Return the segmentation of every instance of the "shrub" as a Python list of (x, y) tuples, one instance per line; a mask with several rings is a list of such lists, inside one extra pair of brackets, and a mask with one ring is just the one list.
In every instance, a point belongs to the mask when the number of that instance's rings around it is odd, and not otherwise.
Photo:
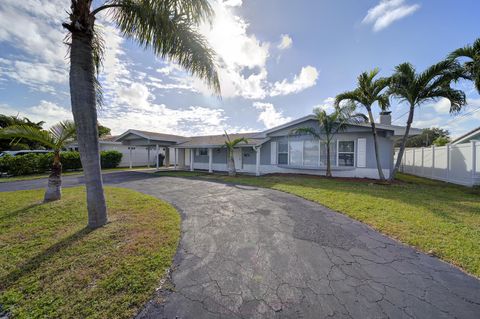
[(120, 163), (122, 159), (123, 154), (117, 151), (111, 150), (113, 151), (102, 151), (101, 154), (101, 164), (102, 168), (117, 168)]
[[(30, 154), (15, 156), (6, 155), (0, 158), (0, 172), (15, 176), (39, 173), (44, 173), (50, 171), (53, 161), (54, 153), (47, 153), (45, 154)], [(77, 170), (82, 168), (79, 152), (70, 151), (60, 153), (63, 171), (70, 170)], [(101, 151), (101, 164), (102, 168), (115, 168), (120, 164), (122, 157), (122, 153), (115, 151)]]

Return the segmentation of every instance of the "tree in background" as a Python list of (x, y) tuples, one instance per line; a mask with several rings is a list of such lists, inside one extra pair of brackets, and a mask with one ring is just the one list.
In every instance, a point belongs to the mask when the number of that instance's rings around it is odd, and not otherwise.
[[(0, 151), (13, 150), (36, 149), (42, 148), (41, 144), (37, 142), (23, 139), (19, 138), (8, 138), (4, 139), (0, 139)], [(44, 121), (37, 122), (33, 122), (29, 119), (25, 117), (20, 119), (18, 116), (11, 116), (0, 114), (0, 128), (3, 128), (15, 125), (23, 125), (39, 129), (40, 131), (45, 123)]]
[(346, 129), (349, 124), (356, 123), (368, 122), (368, 118), (362, 113), (355, 113), (356, 105), (352, 103), (349, 103), (345, 105), (336, 107), (334, 112), (327, 114), (325, 110), (318, 108), (314, 109), (314, 114), (321, 130), (318, 131), (311, 127), (302, 127), (292, 130), (291, 134), (300, 135), (310, 135), (316, 139), (324, 142), (326, 149), (326, 177), (332, 177), (330, 153), (331, 149), (331, 143), (336, 134)]
[(45, 202), (57, 200), (61, 199), (61, 179), (62, 165), (60, 159), (60, 153), (67, 143), (71, 142), (75, 134), (75, 124), (71, 121), (64, 121), (52, 126), (48, 131), (24, 124), (9, 126), (0, 130), (0, 138), (20, 138), (37, 142), (54, 151), (54, 158), (51, 173), (49, 176), (47, 189), (45, 193), (44, 200)]
[(462, 64), (466, 74), (466, 78), (474, 82), (473, 83), (480, 94), (480, 38), (478, 38), (472, 45), (468, 45), (462, 48), (457, 49), (450, 54), (448, 58), (453, 60), (458, 59), (465, 58), (468, 60)]
[(146, 48), (151, 48), (159, 57), (177, 63), (188, 72), (204, 80), (216, 93), (220, 94), (220, 86), (213, 51), (208, 47), (206, 39), (197, 32), (196, 27), (203, 21), (209, 20), (213, 12), (208, 0), (118, 0), (102, 1), (100, 7), (92, 8), (93, 0), (70, 0), (69, 21), (62, 24), (69, 32), (70, 84), (71, 106), (77, 132), (77, 139), (83, 168), (85, 172), (85, 180), (87, 196), (88, 226), (93, 229), (102, 226), (107, 222), (107, 212), (100, 165), (97, 119), (97, 103), (101, 101), (100, 86), (97, 78), (103, 57), (103, 42), (95, 21), (99, 12), (106, 12), (108, 20), (117, 25), (123, 35)]
[(236, 171), (234, 157), (234, 150), (237, 145), (243, 142), (248, 144), (248, 140), (245, 138), (237, 138), (233, 140), (231, 140), (229, 135), (228, 135), (226, 131), (225, 132), (224, 136), (225, 134), (226, 140), (224, 144), (224, 145), (227, 149), (228, 157), (228, 172), (229, 176), (236, 176)]
[(390, 80), (387, 78), (381, 78), (375, 79), (379, 72), (377, 68), (369, 72), (364, 72), (357, 78), (357, 88), (352, 91), (348, 91), (340, 94), (336, 97), (335, 104), (338, 107), (342, 101), (347, 101), (355, 104), (353, 105), (364, 107), (367, 112), (373, 136), (377, 168), (380, 180), (384, 181), (385, 179), (381, 165), (380, 158), (380, 152), (378, 144), (378, 140), (375, 121), (372, 112), (372, 107), (376, 102), (383, 112), (389, 107), (389, 94), (384, 91), (388, 86)]
[(396, 73), (392, 76), (389, 89), (389, 93), (408, 105), (409, 112), (404, 135), (401, 141), (400, 148), (397, 158), (390, 180), (393, 180), (400, 167), (411, 125), (413, 121), (415, 108), (428, 101), (434, 101), (444, 97), (449, 100), (451, 105), (450, 109), (450, 113), (459, 112), (466, 103), (465, 92), (451, 88), (451, 82), (457, 80), (464, 75), (464, 71), (459, 64), (452, 60), (443, 61), (431, 66), (421, 73), (417, 73), (412, 64), (408, 63), (403, 63), (395, 67)]
[(447, 145), (450, 141), (450, 138), (445, 136), (440, 136), (433, 141), (433, 145), (438, 146), (443, 146)]
[(99, 137), (102, 137), (111, 135), (111, 129), (105, 126), (103, 126), (100, 124), (98, 124), (98, 133)]
[[(427, 147), (433, 145), (435, 140), (440, 139), (439, 141), (446, 140), (448, 144), (450, 140), (450, 135), (448, 130), (435, 127), (423, 129), (421, 135), (412, 136), (407, 139), (406, 147)], [(395, 144), (395, 147), (401, 147), (401, 141), (397, 141)]]

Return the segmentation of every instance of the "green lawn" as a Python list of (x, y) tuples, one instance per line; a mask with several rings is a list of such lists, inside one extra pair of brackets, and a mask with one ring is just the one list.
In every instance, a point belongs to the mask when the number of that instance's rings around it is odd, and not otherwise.
[(180, 232), (180, 218), (178, 213), (171, 205), (150, 196), (126, 189), (106, 187), (106, 193), (109, 209), (109, 224), (92, 232), (85, 228), (87, 219), (84, 187), (64, 189), (63, 200), (46, 204), (41, 203), (44, 190), (24, 191), (0, 193), (0, 305), (16, 318), (131, 318), (152, 295), (170, 266), (178, 243)]
[[(48, 178), (50, 174), (44, 173), (46, 174), (40, 174), (24, 175), (20, 176), (4, 177), (0, 178), (0, 183), (7, 182), (26, 180), (32, 180), (37, 179)], [(147, 169), (146, 165), (141, 167), (135, 167), (131, 169), (126, 167), (113, 168), (109, 169), (102, 169), (102, 173), (106, 173), (120, 171), (138, 170), (142, 170)], [(83, 171), (69, 171), (71, 172), (66, 172), (62, 173), (62, 176), (83, 175)]]
[(379, 185), (366, 180), (352, 181), (309, 176), (270, 175), (260, 177), (246, 176), (231, 177), (194, 172), (160, 172), (156, 174), (210, 179), (269, 188), (287, 192), (321, 204), (363, 222), (388, 235), (423, 251), (432, 253), (445, 260), (454, 264), (475, 275), (480, 277), (480, 194), (479, 190), (407, 175), (399, 175), (399, 181), (392, 185)]

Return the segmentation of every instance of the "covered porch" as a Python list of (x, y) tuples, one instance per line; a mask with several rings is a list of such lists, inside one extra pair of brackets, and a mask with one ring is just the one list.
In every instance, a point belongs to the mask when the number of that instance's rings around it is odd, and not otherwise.
[[(197, 170), (204, 170), (211, 173), (216, 172), (224, 172), (228, 171), (228, 150), (224, 147), (215, 145), (215, 146), (192, 147), (178, 146), (174, 146), (175, 154), (178, 154), (176, 167), (192, 171)], [(254, 174), (258, 176), (261, 174), (261, 145), (257, 146), (243, 145), (242, 146), (235, 148), (233, 154), (236, 170), (239, 172)]]
[(127, 155), (130, 168), (141, 163), (148, 167), (152, 166), (159, 170), (161, 166), (168, 168), (173, 165), (176, 170), (177, 164), (181, 156), (180, 152), (173, 148), (173, 146), (180, 142), (184, 142), (186, 138), (179, 136), (144, 131), (134, 130), (128, 130), (117, 138), (116, 141), (119, 142), (128, 147)]

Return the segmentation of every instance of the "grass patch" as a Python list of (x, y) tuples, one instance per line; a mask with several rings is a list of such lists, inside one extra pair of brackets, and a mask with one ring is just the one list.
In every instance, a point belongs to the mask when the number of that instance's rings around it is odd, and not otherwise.
[(85, 228), (87, 220), (84, 187), (63, 189), (63, 197), (61, 201), (45, 204), (40, 204), (44, 190), (23, 191), (0, 193), (0, 305), (16, 318), (131, 318), (150, 297), (170, 266), (177, 247), (180, 233), (180, 218), (178, 212), (170, 205), (153, 197), (130, 190), (110, 187), (105, 188), (109, 213), (109, 224), (92, 232)]
[[(0, 183), (17, 181), (28, 180), (33, 180), (37, 179), (48, 178), (49, 177), (49, 173), (45, 173), (43, 174), (36, 174), (19, 176), (5, 177), (0, 177)], [(102, 173), (106, 173), (120, 171), (128, 171), (143, 170), (148, 168), (144, 166), (142, 167), (135, 167), (131, 169), (129, 168), (123, 167), (106, 169), (102, 169)], [(70, 171), (68, 172), (64, 172), (63, 171), (62, 176), (68, 176), (83, 175), (83, 171)]]
[[(472, 274), (480, 278), (480, 190), (442, 182), (401, 174), (397, 183), (390, 185), (380, 185), (360, 180), (359, 182), (310, 176), (280, 175), (269, 175), (258, 177), (240, 175), (236, 177), (232, 177), (194, 172), (193, 177), (270, 188), (290, 193), (321, 204), (363, 222), (388, 235), (423, 251), (433, 253), (439, 257), (460, 267)], [(175, 172), (158, 172), (162, 175), (173, 176), (180, 174)], [(179, 176), (186, 177), (190, 172), (183, 172)]]

